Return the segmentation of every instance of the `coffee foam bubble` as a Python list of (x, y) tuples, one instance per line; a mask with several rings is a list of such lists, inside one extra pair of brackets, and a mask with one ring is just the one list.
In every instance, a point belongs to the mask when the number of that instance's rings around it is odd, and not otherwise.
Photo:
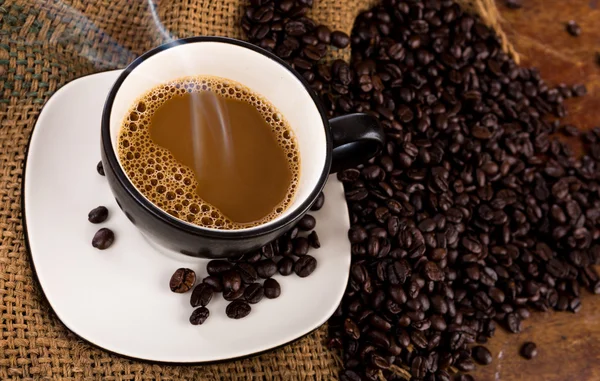
[[(182, 78), (156, 87), (138, 99), (129, 110), (121, 126), (118, 138), (118, 152), (121, 163), (130, 180), (143, 195), (157, 206), (171, 215), (184, 221), (204, 227), (218, 229), (241, 229), (263, 224), (281, 215), (292, 203), (298, 187), (300, 167), (298, 144), (295, 136), (284, 117), (264, 98), (237, 82), (223, 78), (208, 76)], [(292, 175), (292, 180), (285, 198), (272, 212), (260, 220), (243, 224), (234, 222), (222, 213), (219, 209), (203, 200), (196, 191), (198, 184), (192, 169), (178, 162), (168, 150), (154, 143), (150, 134), (151, 118), (158, 108), (174, 96), (201, 91), (210, 91), (222, 97), (244, 101), (256, 107), (275, 135), (280, 146), (284, 150)]]

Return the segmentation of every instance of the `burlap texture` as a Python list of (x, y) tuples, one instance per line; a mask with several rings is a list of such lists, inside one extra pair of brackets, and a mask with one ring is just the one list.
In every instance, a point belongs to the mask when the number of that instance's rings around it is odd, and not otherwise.
[[(206, 366), (172, 366), (154, 365), (122, 358), (95, 348), (75, 337), (57, 319), (44, 299), (35, 281), (25, 248), (20, 209), (22, 171), (26, 144), (42, 105), (56, 90), (69, 81), (81, 76), (103, 70), (123, 67), (141, 53), (163, 42), (169, 37), (185, 37), (195, 35), (219, 35), (242, 38), (242, 32), (238, 26), (242, 8), (241, 0), (186, 0), (160, 1), (152, 8), (145, 0), (22, 0), (12, 1), (0, 0), (0, 329), (0, 380), (26, 379), (89, 380), (230, 380), (277, 379), (284, 380), (307, 379), (325, 380), (336, 379), (339, 368), (339, 358), (325, 347), (326, 331), (325, 326), (297, 342), (272, 352), (248, 359)], [(374, 4), (377, 0), (316, 0), (312, 17), (332, 28), (350, 33), (355, 15)], [(465, 0), (466, 5), (483, 16), (489, 25), (498, 27), (497, 11), (492, 0)], [(349, 50), (337, 52), (337, 56), (348, 57)], [(154, 19), (161, 20), (162, 26), (156, 26)]]

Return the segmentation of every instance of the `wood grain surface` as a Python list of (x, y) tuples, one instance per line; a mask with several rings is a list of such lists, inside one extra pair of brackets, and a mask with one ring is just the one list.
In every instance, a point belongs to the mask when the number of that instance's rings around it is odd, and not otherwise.
[[(522, 0), (523, 8), (516, 10), (508, 9), (504, 4), (504, 0), (496, 0), (504, 21), (503, 27), (509, 36), (517, 51), (521, 54), (522, 64), (539, 68), (542, 76), (550, 85), (584, 83), (589, 91), (585, 97), (570, 99), (567, 103), (569, 114), (564, 123), (573, 124), (585, 130), (600, 125), (600, 65), (597, 56), (600, 52), (600, 0)], [(600, 296), (587, 294), (582, 297), (583, 307), (578, 314), (566, 312), (533, 313), (531, 318), (525, 321), (523, 333), (511, 334), (499, 328), (493, 339), (486, 345), (494, 357), (492, 364), (479, 367), (473, 374), (478, 381), (596, 381), (600, 380)], [(518, 355), (522, 344), (528, 341), (534, 341), (538, 347), (538, 356), (532, 360), (525, 360)], [(574, 37), (566, 32), (566, 23), (574, 19), (580, 26), (582, 30), (580, 37)]]

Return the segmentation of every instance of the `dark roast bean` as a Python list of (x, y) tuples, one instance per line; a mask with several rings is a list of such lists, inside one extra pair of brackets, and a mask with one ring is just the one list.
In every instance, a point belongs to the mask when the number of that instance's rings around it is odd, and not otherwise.
[(239, 272), (235, 270), (230, 270), (222, 273), (222, 280), (223, 288), (224, 292), (231, 291), (235, 291), (239, 290), (242, 284), (241, 276)]
[(575, 37), (578, 37), (581, 33), (581, 27), (573, 20), (572, 20), (568, 22), (566, 28), (569, 34)]
[(256, 269), (258, 276), (265, 279), (268, 278), (272, 277), (277, 271), (277, 264), (271, 259), (266, 259), (259, 261), (256, 265)]
[(209, 311), (206, 307), (202, 306), (202, 307), (195, 309), (192, 313), (189, 319), (190, 323), (194, 325), (200, 325), (204, 323), (207, 319), (209, 316)]
[(331, 33), (330, 29), (326, 26), (325, 25), (321, 25), (317, 27), (316, 31), (316, 35), (319, 40), (320, 41), (327, 44), (330, 43), (331, 39)]
[(245, 284), (250, 284), (254, 282), (258, 279), (258, 275), (256, 270), (255, 267), (250, 264), (243, 262), (237, 264), (235, 268), (236, 270), (239, 274), (241, 278), (242, 282), (247, 283)]
[(310, 215), (306, 214), (308, 215), (303, 216), (297, 224), (297, 226), (300, 230), (309, 231), (314, 229), (316, 225), (316, 221), (314, 217)]
[(213, 295), (214, 290), (211, 286), (206, 283), (199, 283), (194, 289), (191, 296), (190, 303), (192, 307), (207, 306), (211, 300)]
[(216, 292), (221, 292), (223, 291), (223, 287), (220, 278), (215, 276), (209, 276), (203, 279), (203, 283), (205, 283), (211, 286), (215, 293)]
[(107, 208), (103, 206), (99, 206), (99, 207), (93, 209), (89, 212), (88, 217), (88, 221), (89, 221), (95, 224), (103, 222), (107, 219), (108, 215), (108, 210)]
[(113, 243), (115, 238), (114, 234), (111, 229), (105, 228), (100, 228), (95, 234), (92, 240), (92, 246), (100, 250), (104, 250), (110, 247)]
[(319, 238), (316, 231), (312, 231), (308, 236), (308, 241), (311, 247), (317, 249), (321, 246)]
[(224, 290), (223, 293), (223, 298), (227, 301), (231, 301), (239, 299), (244, 295), (245, 291), (245, 287), (241, 286), (239, 289), (235, 290)]
[(333, 31), (330, 36), (332, 45), (336, 47), (341, 49), (345, 48), (349, 45), (350, 41), (350, 40), (349, 36), (345, 33), (340, 31)]
[(323, 192), (321, 192), (318, 196), (315, 201), (311, 207), (310, 211), (316, 211), (320, 210), (323, 206), (325, 201), (325, 197)]
[(285, 276), (289, 275), (293, 272), (294, 264), (294, 260), (288, 257), (282, 257), (277, 264), (279, 273)]
[(298, 276), (303, 278), (309, 276), (316, 269), (317, 265), (317, 260), (313, 257), (309, 255), (305, 255), (307, 256), (300, 257), (296, 262), (294, 266), (294, 271)]
[(247, 286), (244, 291), (244, 298), (247, 302), (251, 304), (255, 304), (259, 302), (263, 298), (264, 294), (264, 290), (263, 286), (257, 283), (252, 283)]
[(482, 365), (489, 365), (492, 361), (492, 356), (490, 352), (486, 347), (482, 346), (474, 346), (471, 351), (472, 351), (472, 356), (475, 361)]
[(309, 242), (307, 238), (303, 237), (297, 237), (293, 242), (294, 249), (293, 253), (297, 256), (302, 256), (307, 254), (309, 250)]
[(96, 167), (97, 172), (102, 176), (105, 176), (105, 172), (103, 166), (102, 161), (99, 161)]
[(505, 3), (508, 8), (513, 9), (520, 9), (522, 6), (522, 1), (524, 0), (506, 0)]
[(266, 279), (263, 285), (264, 291), (264, 296), (269, 299), (274, 299), (280, 296), (281, 292), (281, 289), (279, 284), (275, 279), (271, 278), (267, 279)]
[(169, 285), (172, 292), (180, 293), (184, 293), (190, 290), (194, 286), (196, 279), (196, 275), (194, 271), (190, 269), (186, 268), (180, 268), (175, 271), (170, 280)]
[(225, 260), (212, 260), (208, 262), (207, 267), (207, 272), (211, 275), (218, 275), (222, 274), (227, 271), (231, 270), (234, 266), (232, 263)]
[(251, 311), (251, 307), (247, 302), (239, 300), (233, 300), (226, 308), (226, 313), (229, 318), (236, 319), (240, 319), (246, 317)]
[(521, 348), (520, 352), (521, 356), (529, 360), (537, 356), (537, 347), (535, 343), (531, 342), (525, 342)]

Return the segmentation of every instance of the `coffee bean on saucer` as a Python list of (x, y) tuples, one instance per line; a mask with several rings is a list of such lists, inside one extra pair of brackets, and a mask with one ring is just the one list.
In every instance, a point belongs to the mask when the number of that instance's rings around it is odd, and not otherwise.
[(250, 264), (242, 262), (237, 264), (236, 268), (240, 275), (243, 283), (250, 284), (254, 282), (258, 279), (258, 275), (256, 270), (255, 267)]
[(244, 298), (247, 302), (251, 304), (255, 304), (259, 302), (263, 298), (264, 294), (264, 290), (263, 286), (258, 283), (252, 283), (247, 286), (244, 292)]
[(277, 264), (279, 273), (285, 276), (290, 275), (293, 271), (294, 264), (294, 260), (292, 258), (288, 257), (282, 257)]
[(294, 251), (294, 255), (298, 256), (302, 256), (307, 254), (309, 250), (309, 243), (307, 238), (303, 237), (298, 237), (293, 241)]
[(217, 276), (209, 276), (203, 279), (203, 283), (205, 283), (211, 286), (215, 293), (216, 292), (222, 292), (223, 290), (223, 286), (221, 281), (219, 277)]
[(223, 293), (223, 298), (227, 301), (231, 301), (236, 300), (240, 298), (244, 295), (245, 291), (245, 286), (241, 286), (239, 289), (235, 290), (225, 290)]
[(222, 273), (222, 280), (223, 288), (224, 292), (234, 291), (238, 291), (240, 289), (242, 282), (241, 277), (239, 272), (234, 270), (230, 270)]
[(489, 365), (492, 361), (492, 356), (490, 352), (486, 347), (482, 346), (474, 346), (471, 350), (473, 359), (482, 365)]
[(188, 268), (178, 268), (172, 276), (169, 283), (170, 288), (172, 292), (179, 293), (184, 293), (190, 290), (194, 286), (196, 279), (196, 275), (194, 271)]
[(269, 299), (274, 299), (280, 296), (281, 292), (281, 289), (279, 284), (275, 279), (271, 278), (267, 279), (266, 279), (263, 286), (264, 290), (264, 296)]
[(573, 20), (572, 20), (568, 22), (566, 28), (569, 34), (570, 34), (575, 37), (579, 36), (581, 33), (581, 27)]
[(208, 262), (207, 267), (207, 272), (211, 275), (219, 275), (227, 271), (231, 270), (234, 266), (232, 263), (225, 260), (212, 260)]
[(317, 260), (313, 257), (309, 255), (307, 255), (299, 258), (296, 262), (294, 266), (294, 272), (300, 277), (306, 277), (310, 275), (316, 268), (317, 264)]
[(99, 161), (96, 168), (98, 173), (102, 176), (105, 176), (105, 174), (103, 166), (102, 161)]
[(256, 268), (258, 276), (265, 279), (268, 278), (272, 277), (277, 271), (277, 266), (275, 262), (271, 259), (265, 259), (260, 261), (256, 264)]
[(205, 307), (204, 306), (194, 310), (191, 315), (189, 320), (191, 324), (196, 325), (200, 325), (204, 323), (207, 319), (209, 316), (209, 310)]
[(247, 302), (239, 300), (235, 300), (229, 304), (226, 308), (226, 313), (229, 318), (236, 319), (240, 319), (245, 317), (249, 314), (251, 310), (251, 306)]
[(204, 306), (208, 305), (211, 300), (213, 296), (214, 291), (212, 287), (206, 283), (201, 283), (196, 286), (192, 292), (191, 296), (190, 303), (192, 307)]
[(522, 1), (524, 0), (506, 0), (505, 3), (508, 8), (513, 9), (520, 9), (522, 6)]
[(312, 211), (317, 211), (321, 209), (324, 204), (325, 198), (324, 194), (322, 191), (318, 196), (313, 204), (310, 209)]
[(108, 215), (108, 210), (106, 207), (102, 206), (98, 206), (98, 207), (91, 210), (88, 215), (88, 221), (95, 224), (103, 222), (107, 219)]
[(296, 225), (300, 230), (309, 231), (315, 228), (316, 224), (316, 220), (313, 216), (306, 214), (308, 215), (304, 215)]
[(308, 236), (308, 241), (311, 247), (315, 248), (316, 249), (320, 248), (321, 245), (319, 239), (318, 235), (316, 231), (312, 231)]
[(526, 342), (521, 348), (520, 352), (521, 356), (527, 359), (531, 359), (537, 356), (538, 353), (536, 344), (532, 342)]
[(93, 238), (92, 242), (92, 246), (100, 250), (104, 250), (110, 247), (114, 241), (115, 236), (111, 229), (105, 228), (100, 228), (96, 233)]

